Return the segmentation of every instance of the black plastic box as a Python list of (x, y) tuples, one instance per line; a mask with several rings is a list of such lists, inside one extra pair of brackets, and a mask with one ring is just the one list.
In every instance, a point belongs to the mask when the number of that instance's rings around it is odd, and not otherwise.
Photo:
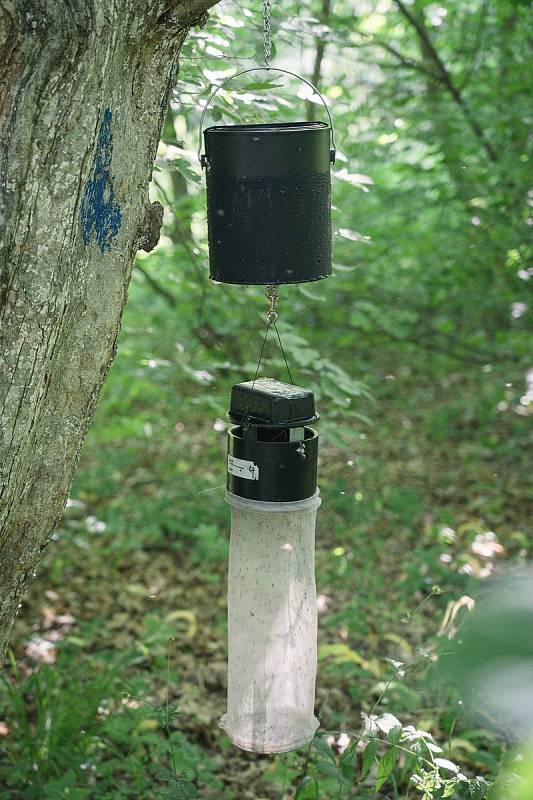
[(319, 418), (316, 413), (313, 393), (309, 390), (269, 378), (259, 378), (254, 382), (250, 381), (234, 385), (232, 389), (229, 417), (234, 423), (239, 424), (246, 421), (254, 425), (263, 425), (267, 427), (297, 427), (314, 422)]

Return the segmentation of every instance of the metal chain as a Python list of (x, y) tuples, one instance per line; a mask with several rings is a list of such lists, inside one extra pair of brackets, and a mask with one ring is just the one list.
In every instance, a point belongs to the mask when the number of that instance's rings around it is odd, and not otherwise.
[(263, 0), (262, 4), (263, 26), (264, 57), (266, 69), (270, 69), (271, 56), (272, 52), (271, 12), (271, 4), (270, 0)]

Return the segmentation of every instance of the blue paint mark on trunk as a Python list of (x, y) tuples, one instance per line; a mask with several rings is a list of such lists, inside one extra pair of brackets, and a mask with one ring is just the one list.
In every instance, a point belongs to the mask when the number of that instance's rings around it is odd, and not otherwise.
[(112, 242), (117, 234), (121, 224), (122, 216), (119, 204), (115, 198), (114, 183), (114, 177), (110, 173), (113, 147), (111, 127), (112, 113), (111, 108), (106, 108), (100, 129), (95, 155), (89, 178), (85, 186), (80, 211), (84, 243), (88, 245), (93, 234), (102, 253), (111, 250)]

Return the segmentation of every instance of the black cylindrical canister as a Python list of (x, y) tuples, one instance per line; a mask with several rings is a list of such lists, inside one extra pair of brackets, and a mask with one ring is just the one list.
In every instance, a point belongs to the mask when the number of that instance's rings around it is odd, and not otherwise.
[(228, 474), (227, 487), (231, 494), (251, 500), (277, 502), (289, 502), (307, 499), (316, 493), (317, 483), (318, 433), (307, 424), (318, 419), (312, 391), (266, 378), (233, 385), (229, 417), (236, 425), (228, 431)]
[(209, 244), (210, 277), (219, 282), (237, 284), (289, 284), (317, 280), (331, 275), (331, 195), (330, 162), (333, 156), (330, 147), (331, 126), (322, 122), (296, 122), (290, 123), (214, 126), (204, 130)]
[(288, 502), (306, 499), (316, 494), (317, 484), (318, 435), (316, 431), (309, 427), (302, 428), (302, 439), (290, 442), (289, 436), (280, 436), (281, 431), (258, 428), (254, 426), (246, 427), (235, 426), (228, 431), (228, 475), (227, 488), (232, 494), (252, 500), (276, 502)]

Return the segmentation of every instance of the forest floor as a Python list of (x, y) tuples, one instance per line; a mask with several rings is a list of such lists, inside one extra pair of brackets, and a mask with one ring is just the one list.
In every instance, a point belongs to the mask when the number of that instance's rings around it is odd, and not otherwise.
[[(158, 424), (125, 414), (114, 399), (122, 377), (111, 375), (87, 442), (68, 507), (15, 623), (7, 690), (0, 694), (0, 798), (63, 797), (67, 786), (69, 798), (150, 798), (186, 796), (165, 793), (172, 767), (167, 733), (171, 733), (176, 771), (197, 784), (200, 798), (246, 799), (290, 798), (306, 763), (306, 752), (270, 757), (247, 754), (232, 747), (217, 723), (226, 706), (226, 581), (229, 511), (223, 500), (225, 434), (216, 418), (194, 408), (192, 390), (182, 418), (178, 399), (161, 407)], [(516, 413), (509, 393), (520, 394), (523, 376), (457, 367), (443, 379), (422, 379), (417, 374), (375, 375), (373, 427), (363, 428), (341, 449), (323, 441), (320, 459), (321, 506), (317, 526), (317, 588), (319, 599), (319, 656), (317, 704), (323, 731), (359, 731), (362, 712), (369, 713), (386, 687), (379, 709), (431, 732), (466, 772), (490, 774), (497, 767), (503, 744), (480, 724), (468, 724), (448, 692), (426, 679), (440, 640), (438, 635), (448, 604), (474, 592), (477, 584), (505, 559), (524, 562), (531, 554), (524, 528), (527, 497), (524, 417)]]

